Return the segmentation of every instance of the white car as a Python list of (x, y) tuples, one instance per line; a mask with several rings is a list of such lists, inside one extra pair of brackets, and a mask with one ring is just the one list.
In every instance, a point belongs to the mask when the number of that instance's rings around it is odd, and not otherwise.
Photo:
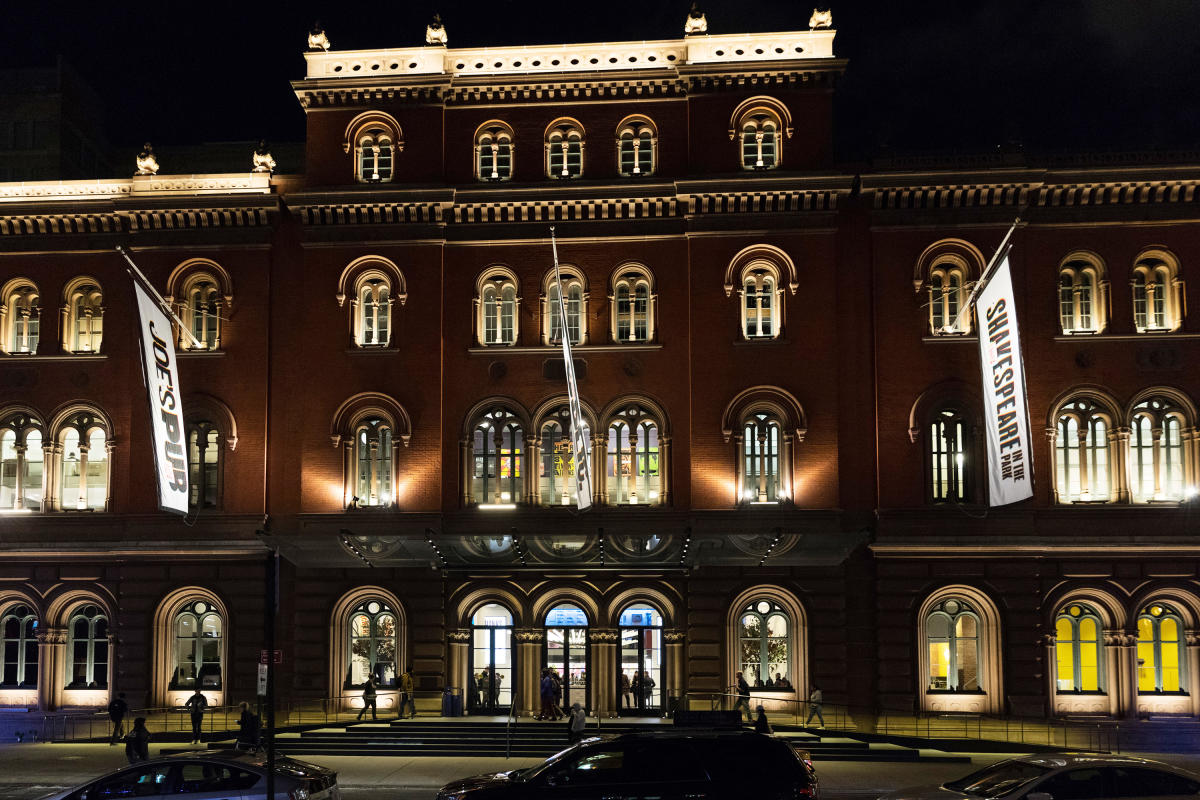
[[(234, 750), (218, 751), (197, 750), (153, 759), (123, 768), (79, 786), (47, 796), (41, 800), (111, 800), (118, 798), (193, 800), (266, 800), (266, 782), (267, 770), (265, 754)], [(320, 766), (277, 755), (275, 762), (275, 795), (293, 800), (340, 800), (336, 772)]]
[(999, 762), (960, 779), (937, 786), (911, 788), (883, 795), (880, 800), (1081, 800), (1126, 798), (1144, 800), (1165, 800), (1169, 798), (1196, 798), (1200, 793), (1200, 776), (1163, 763), (1134, 757), (1050, 753), (1024, 756)]

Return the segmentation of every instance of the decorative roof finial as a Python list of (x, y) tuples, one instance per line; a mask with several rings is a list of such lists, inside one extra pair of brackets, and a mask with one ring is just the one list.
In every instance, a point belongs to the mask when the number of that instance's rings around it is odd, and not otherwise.
[(267, 143), (265, 139), (260, 139), (257, 147), (252, 154), (252, 172), (257, 173), (273, 173), (276, 167), (276, 162), (270, 153)]
[(832, 28), (832, 13), (830, 9), (821, 10), (815, 7), (809, 21), (810, 30), (814, 30), (818, 28)]
[(331, 45), (319, 20), (317, 21), (308, 35), (307, 41), (309, 51), (316, 50), (328, 51)]
[(447, 46), (447, 33), (439, 14), (435, 13), (434, 17), (426, 29), (426, 43), (430, 45), (434, 45)]
[(693, 2), (691, 8), (685, 21), (684, 32), (685, 36), (699, 34), (703, 34), (707, 32), (707, 20), (704, 12), (698, 9), (698, 3)]
[(153, 152), (152, 146), (150, 142), (145, 142), (142, 150), (136, 157), (136, 175), (156, 175), (159, 170), (159, 165)]

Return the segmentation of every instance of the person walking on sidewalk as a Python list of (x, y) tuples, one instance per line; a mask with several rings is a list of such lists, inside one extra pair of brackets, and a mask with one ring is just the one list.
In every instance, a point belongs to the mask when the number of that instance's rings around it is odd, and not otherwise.
[(739, 712), (739, 721), (741, 717), (741, 709), (744, 708), (747, 722), (753, 721), (749, 703), (750, 699), (750, 687), (744, 677), (742, 672), (736, 672), (737, 681), (736, 685), (738, 698), (734, 706), (734, 710)]
[(360, 721), (369, 707), (372, 714), (372, 720), (377, 720), (377, 710), (376, 706), (377, 698), (377, 693), (374, 682), (373, 677), (368, 677), (362, 692), (362, 700), (363, 704), (356, 719)]
[(805, 723), (806, 728), (809, 724), (815, 714), (819, 720), (821, 729), (825, 727), (825, 723), (822, 712), (823, 708), (823, 695), (821, 689), (814, 682), (812, 691), (809, 698), (810, 711)]
[(202, 736), (202, 729), (204, 714), (208, 704), (207, 699), (198, 686), (191, 697), (185, 702), (184, 706), (190, 713), (192, 728), (192, 743), (197, 744), (201, 742)]
[(586, 726), (586, 713), (580, 703), (576, 702), (572, 704), (568, 717), (568, 744), (571, 745), (577, 743), (582, 739)]
[(414, 693), (414, 682), (412, 676), (412, 668), (410, 664), (400, 678), (400, 694), (399, 717), (404, 719), (406, 708), (411, 709), (411, 713), (407, 715), (410, 718), (416, 718), (416, 714)]
[(108, 713), (113, 724), (112, 737), (111, 735), (110, 745), (115, 745), (123, 739), (125, 733), (123, 721), (124, 716), (128, 713), (128, 705), (125, 699), (125, 693), (119, 693), (117, 697), (110, 702), (107, 709)]
[(137, 717), (129, 733), (124, 737), (126, 757), (131, 765), (149, 759), (148, 745), (151, 736), (146, 726), (146, 717)]

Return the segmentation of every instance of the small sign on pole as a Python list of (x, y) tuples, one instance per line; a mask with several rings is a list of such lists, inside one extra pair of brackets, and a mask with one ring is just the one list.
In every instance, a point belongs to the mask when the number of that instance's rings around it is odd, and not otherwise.
[(257, 695), (264, 698), (268, 692), (268, 665), (265, 663), (260, 663), (257, 667)]

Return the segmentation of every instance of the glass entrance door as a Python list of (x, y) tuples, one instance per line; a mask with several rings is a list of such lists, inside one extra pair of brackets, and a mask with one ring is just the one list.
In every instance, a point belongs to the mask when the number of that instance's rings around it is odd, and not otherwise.
[(484, 715), (508, 714), (511, 705), (515, 675), (512, 656), (512, 616), (508, 610), (497, 604), (488, 604), (479, 609), (472, 618), (472, 634), (465, 700), (468, 713)]
[(561, 707), (565, 712), (575, 701), (585, 708), (589, 708), (588, 649), (587, 618), (582, 609), (572, 605), (560, 605), (548, 612), (545, 622), (546, 630), (544, 666), (555, 671), (561, 680), (562, 690)]
[(658, 611), (646, 604), (628, 607), (620, 616), (620, 674), (618, 678), (618, 705), (622, 714), (659, 716), (663, 713), (664, 681), (665, 676), (662, 643), (662, 618)]

